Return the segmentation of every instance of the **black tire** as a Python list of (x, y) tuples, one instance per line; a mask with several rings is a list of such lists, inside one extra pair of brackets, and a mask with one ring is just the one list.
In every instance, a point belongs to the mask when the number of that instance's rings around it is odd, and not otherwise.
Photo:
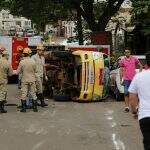
[(53, 97), (55, 101), (70, 101), (71, 100), (70, 96), (65, 95), (61, 95), (57, 94), (59, 95), (54, 95)]
[(124, 99), (124, 95), (125, 94), (121, 93), (120, 92), (117, 88), (115, 92), (115, 97), (116, 101), (123, 101)]

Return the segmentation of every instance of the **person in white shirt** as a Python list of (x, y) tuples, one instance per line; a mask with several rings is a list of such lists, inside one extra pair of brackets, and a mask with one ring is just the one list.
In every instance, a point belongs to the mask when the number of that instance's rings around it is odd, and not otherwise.
[[(131, 111), (135, 116), (137, 115), (139, 120), (140, 128), (143, 135), (143, 139), (144, 149), (146, 150), (150, 150), (150, 52), (146, 54), (146, 58), (148, 69), (141, 72), (137, 74), (136, 74), (132, 81), (128, 91), (129, 91), (129, 97), (131, 109)], [(138, 110), (137, 108), (138, 106)]]

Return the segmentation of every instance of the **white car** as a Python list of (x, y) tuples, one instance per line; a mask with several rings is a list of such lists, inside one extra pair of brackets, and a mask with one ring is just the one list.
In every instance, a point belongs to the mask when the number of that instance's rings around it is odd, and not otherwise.
[[(118, 58), (115, 64), (115, 69), (110, 72), (110, 87), (111, 91), (115, 97), (115, 98), (117, 101), (121, 101), (123, 98), (124, 90), (124, 86), (119, 83), (121, 83), (120, 80), (120, 72), (119, 61), (125, 56), (122, 56)], [(142, 64), (144, 66), (146, 63), (146, 57), (143, 55), (136, 55), (133, 57), (137, 57)], [(140, 72), (139, 71), (138, 65), (136, 68), (136, 73)]]
[(26, 33), (27, 38), (28, 37), (31, 37), (35, 35), (35, 31), (33, 30), (28, 30)]

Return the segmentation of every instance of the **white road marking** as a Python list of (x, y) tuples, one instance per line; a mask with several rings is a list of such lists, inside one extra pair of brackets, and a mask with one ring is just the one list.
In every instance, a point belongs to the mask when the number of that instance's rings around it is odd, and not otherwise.
[[(125, 150), (125, 146), (123, 142), (119, 139), (117, 139), (117, 136), (114, 132), (112, 135), (112, 141), (115, 148), (115, 150)], [(114, 111), (110, 110), (108, 110), (106, 115), (106, 119), (109, 120), (109, 123), (112, 129), (113, 128), (116, 126), (117, 126), (117, 124), (114, 119), (112, 115), (113, 115)]]
[(111, 125), (112, 129), (113, 128), (117, 126), (116, 122), (112, 122)]
[(40, 129), (36, 131), (36, 135), (43, 134), (41, 135), (46, 135), (48, 133), (44, 128), (40, 128)]
[(56, 110), (52, 110), (54, 111), (49, 115), (52, 117), (54, 117), (56, 113)]
[(49, 110), (44, 111), (41, 115), (44, 116), (48, 114), (49, 112)]
[(36, 130), (35, 126), (32, 124), (28, 127), (29, 128), (25, 130), (25, 132), (30, 133), (34, 133)]
[(44, 141), (42, 141), (38, 143), (31, 149), (34, 150), (38, 150), (44, 143)]
[(120, 140), (116, 138), (116, 134), (114, 132), (112, 135), (112, 140), (116, 150), (125, 150), (125, 146), (124, 143)]
[(113, 114), (115, 112), (112, 110), (108, 110), (107, 113), (109, 114)]
[(113, 117), (109, 116), (108, 115), (107, 120), (113, 120)]
[(67, 129), (69, 130), (65, 133), (68, 135), (71, 133), (71, 129)]
[(33, 124), (32, 124), (24, 131), (27, 133), (35, 133), (37, 135), (42, 134), (40, 135), (45, 135), (49, 132), (48, 131), (41, 127), (37, 127)]

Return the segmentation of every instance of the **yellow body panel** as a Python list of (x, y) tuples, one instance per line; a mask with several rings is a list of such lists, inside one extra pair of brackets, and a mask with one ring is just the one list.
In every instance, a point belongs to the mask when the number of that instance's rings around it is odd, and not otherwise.
[(102, 53), (98, 52), (88, 51), (76, 51), (72, 54), (75, 55), (80, 56), (82, 64), (82, 79), (80, 95), (78, 99), (78, 101), (97, 101), (101, 99), (102, 97), (103, 90), (102, 79), (102, 72), (104, 68), (104, 62)]

